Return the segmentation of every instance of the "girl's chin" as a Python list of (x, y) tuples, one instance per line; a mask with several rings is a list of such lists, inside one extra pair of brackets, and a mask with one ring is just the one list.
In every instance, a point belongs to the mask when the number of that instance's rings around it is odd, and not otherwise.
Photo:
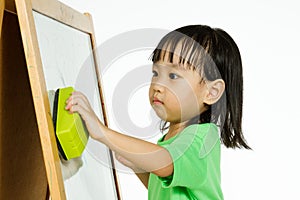
[(157, 116), (162, 120), (167, 121), (167, 112), (166, 114), (165, 109), (164, 109), (160, 106), (154, 105), (152, 106)]

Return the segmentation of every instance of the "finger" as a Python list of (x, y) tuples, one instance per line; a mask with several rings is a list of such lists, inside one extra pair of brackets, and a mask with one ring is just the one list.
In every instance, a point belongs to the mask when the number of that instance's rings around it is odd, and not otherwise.
[(75, 91), (71, 93), (70, 96), (66, 101), (67, 105), (71, 100), (72, 102), (74, 98), (82, 98), (87, 104), (89, 102), (85, 95), (82, 93), (78, 91)]
[(68, 110), (74, 105), (79, 104), (83, 107), (88, 110), (89, 109), (91, 109), (91, 107), (88, 100), (82, 93), (78, 92), (75, 92), (67, 99), (65, 109)]
[(79, 114), (84, 118), (85, 114), (86, 114), (86, 110), (80, 105), (73, 105), (69, 108), (69, 112), (72, 114), (77, 112)]
[(73, 98), (75, 97), (72, 96), (67, 100), (65, 108), (66, 110), (70, 110), (72, 106), (79, 104), (77, 102), (79, 101)]
[(80, 97), (73, 97), (71, 101), (68, 101), (70, 102), (66, 105), (66, 109), (70, 108), (71, 106), (78, 105), (82, 106), (84, 109), (88, 110), (90, 109), (90, 105), (85, 102), (84, 99), (83, 99)]
[(73, 114), (74, 112), (78, 112), (78, 108), (77, 107), (76, 109), (77, 105), (74, 105), (70, 103), (64, 108), (69, 111), (70, 114)]
[(72, 91), (72, 96), (75, 98), (80, 98), (87, 104), (89, 104), (89, 100), (88, 99), (83, 93), (78, 91), (74, 91), (73, 93)]

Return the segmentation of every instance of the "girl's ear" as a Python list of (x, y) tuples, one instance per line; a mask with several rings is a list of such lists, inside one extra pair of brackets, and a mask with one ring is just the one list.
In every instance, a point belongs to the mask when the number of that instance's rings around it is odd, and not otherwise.
[(207, 95), (205, 96), (204, 103), (211, 105), (217, 102), (221, 97), (225, 89), (225, 82), (221, 79), (217, 79), (213, 81), (210, 81), (206, 82), (208, 91)]

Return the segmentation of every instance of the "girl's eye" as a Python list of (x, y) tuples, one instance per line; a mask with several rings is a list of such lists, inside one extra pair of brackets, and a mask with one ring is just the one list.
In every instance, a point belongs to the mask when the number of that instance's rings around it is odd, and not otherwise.
[(174, 73), (170, 73), (169, 76), (170, 79), (175, 79), (179, 78), (179, 75), (178, 75)]
[(155, 71), (152, 71), (153, 75), (153, 77), (157, 77), (158, 75), (159, 74)]

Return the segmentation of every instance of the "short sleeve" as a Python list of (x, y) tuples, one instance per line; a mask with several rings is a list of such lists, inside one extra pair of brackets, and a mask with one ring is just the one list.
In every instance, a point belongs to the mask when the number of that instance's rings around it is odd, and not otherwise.
[(207, 179), (207, 157), (209, 153), (219, 139), (217, 127), (213, 124), (200, 124), (195, 125), (190, 125), (179, 134), (172, 143), (162, 146), (167, 149), (171, 156), (173, 161), (174, 170), (172, 175), (168, 177), (160, 178), (163, 187), (165, 188), (178, 186), (192, 188), (202, 187), (201, 186)]

